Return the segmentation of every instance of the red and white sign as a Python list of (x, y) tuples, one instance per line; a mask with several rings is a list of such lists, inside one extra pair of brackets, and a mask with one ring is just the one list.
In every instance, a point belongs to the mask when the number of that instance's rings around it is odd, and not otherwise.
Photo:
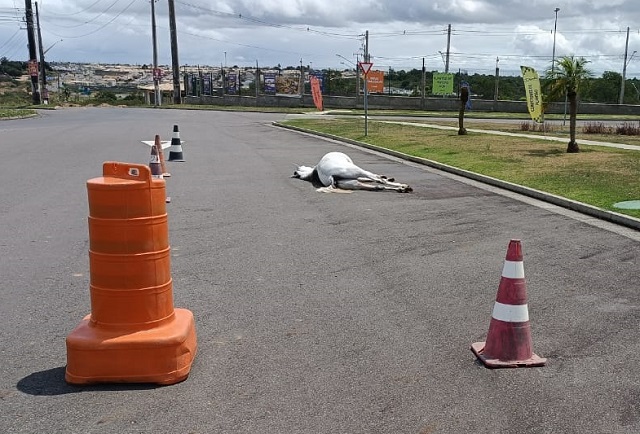
[(32, 60), (34, 59), (30, 60), (29, 59), (28, 66), (29, 75), (33, 77), (37, 77), (38, 75), (38, 64), (37, 60)]
[(359, 65), (364, 74), (367, 75), (371, 69), (373, 63), (369, 62), (360, 62)]

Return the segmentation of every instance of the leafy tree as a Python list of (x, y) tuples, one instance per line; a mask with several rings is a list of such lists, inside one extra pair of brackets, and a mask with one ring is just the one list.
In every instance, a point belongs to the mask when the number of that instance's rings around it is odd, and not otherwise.
[(589, 86), (585, 88), (582, 97), (586, 100), (603, 103), (618, 103), (622, 77), (620, 73), (609, 71), (605, 71), (601, 78), (590, 80)]
[(101, 90), (97, 92), (96, 93), (94, 97), (95, 99), (101, 102), (108, 103), (112, 103), (117, 101), (117, 96), (114, 92), (106, 90)]
[(580, 151), (579, 147), (575, 140), (576, 134), (577, 106), (578, 97), (582, 86), (592, 75), (591, 71), (586, 68), (586, 64), (590, 62), (583, 57), (577, 58), (573, 56), (565, 56), (555, 60), (553, 67), (548, 70), (545, 75), (547, 79), (546, 85), (547, 95), (552, 99), (558, 99), (562, 98), (566, 95), (569, 103), (570, 121), (570, 139), (567, 149), (567, 153), (576, 153)]
[(8, 75), (12, 77), (18, 77), (26, 72), (26, 62), (11, 61), (4, 57), (0, 58), (0, 59), (0, 75), (4, 74)]

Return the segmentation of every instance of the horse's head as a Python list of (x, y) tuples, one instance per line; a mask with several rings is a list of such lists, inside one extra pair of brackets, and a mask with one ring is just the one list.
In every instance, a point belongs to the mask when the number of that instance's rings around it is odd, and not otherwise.
[(297, 167), (292, 176), (292, 178), (298, 178), (304, 180), (310, 180), (313, 175), (314, 169), (314, 167), (302, 166), (297, 166)]

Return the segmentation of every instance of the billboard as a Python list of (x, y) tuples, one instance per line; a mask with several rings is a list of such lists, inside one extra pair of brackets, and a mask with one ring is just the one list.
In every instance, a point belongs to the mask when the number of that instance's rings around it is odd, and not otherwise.
[(237, 94), (238, 86), (238, 75), (236, 71), (232, 72), (230, 72), (227, 76), (227, 93), (230, 95), (235, 95)]
[(433, 74), (432, 93), (435, 95), (449, 95), (453, 94), (454, 84), (454, 75), (450, 73), (442, 73), (434, 72)]
[(376, 70), (371, 70), (366, 74), (367, 84), (367, 91), (370, 93), (384, 93), (384, 71)]
[(275, 95), (276, 93), (276, 78), (277, 74), (274, 72), (266, 72), (268, 73), (264, 73), (264, 93), (268, 95)]
[(279, 94), (292, 95), (296, 95), (300, 93), (300, 77), (299, 73), (296, 75), (278, 75), (276, 79), (276, 92)]

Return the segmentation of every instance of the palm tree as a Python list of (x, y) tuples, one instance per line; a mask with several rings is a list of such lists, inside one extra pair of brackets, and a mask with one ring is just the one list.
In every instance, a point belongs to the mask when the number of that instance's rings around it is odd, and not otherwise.
[(584, 66), (590, 62), (583, 57), (577, 58), (573, 56), (566, 56), (555, 60), (554, 65), (545, 73), (547, 80), (546, 85), (549, 100), (556, 100), (566, 96), (569, 103), (570, 119), (570, 139), (567, 149), (567, 153), (576, 153), (580, 151), (579, 147), (575, 140), (576, 136), (577, 102), (580, 89), (582, 84), (594, 74)]

